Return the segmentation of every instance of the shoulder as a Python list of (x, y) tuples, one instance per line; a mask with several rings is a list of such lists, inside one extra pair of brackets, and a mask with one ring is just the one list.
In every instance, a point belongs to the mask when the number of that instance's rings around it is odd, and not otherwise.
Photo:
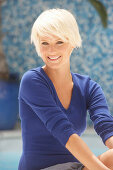
[(85, 75), (77, 73), (73, 73), (77, 80), (80, 81), (88, 81), (90, 79), (89, 75)]
[(30, 80), (35, 77), (39, 77), (40, 73), (39, 71), (39, 67), (37, 68), (33, 68), (29, 70), (24, 73), (21, 80), (25, 80), (29, 79)]
[(75, 78), (76, 78), (76, 82), (77, 81), (79, 85), (86, 85), (91, 86), (94, 85), (92, 86), (96, 85), (100, 85), (88, 75), (85, 75), (77, 73), (73, 73)]
[(93, 94), (98, 91), (100, 94), (100, 90), (102, 93), (102, 89), (99, 83), (94, 80), (88, 75), (83, 75), (76, 73), (74, 73), (75, 83), (77, 88), (81, 91), (82, 95), (86, 94), (86, 96), (89, 95)]
[(38, 68), (34, 68), (29, 70), (24, 73), (21, 79), (19, 90), (19, 94), (23, 99), (26, 96), (31, 95), (30, 98), (33, 94), (34, 97), (36, 94), (39, 94), (45, 91), (47, 92), (49, 88), (48, 87), (47, 81), (45, 80), (43, 75), (40, 71), (40, 67), (36, 67)]
[(75, 82), (80, 88), (84, 88), (88, 86), (87, 85), (90, 83), (88, 82), (92, 79), (88, 76), (90, 75), (85, 75), (77, 73), (73, 73)]
[(43, 89), (51, 90), (51, 85), (47, 78), (44, 74), (41, 68), (42, 67), (36, 67), (38, 68), (33, 68), (29, 70), (24, 73), (21, 79), (20, 86), (20, 90), (27, 88), (31, 90), (36, 89), (38, 90)]
[(36, 67), (38, 68), (33, 68), (29, 70), (24, 73), (21, 79), (21, 84), (25, 83), (24, 84), (30, 83), (28, 84), (30, 84), (34, 82), (36, 82), (40, 83), (38, 82), (43, 83), (45, 82), (45, 79), (43, 75), (40, 70), (40, 67)]

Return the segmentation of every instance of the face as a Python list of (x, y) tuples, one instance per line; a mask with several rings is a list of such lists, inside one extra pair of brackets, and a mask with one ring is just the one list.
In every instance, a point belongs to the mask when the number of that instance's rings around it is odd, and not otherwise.
[(70, 44), (69, 42), (65, 42), (61, 39), (58, 37), (54, 35), (49, 35), (51, 36), (40, 37), (40, 49), (41, 57), (46, 65), (49, 67), (53, 68), (57, 68), (70, 63), (70, 56), (73, 49), (73, 48)]

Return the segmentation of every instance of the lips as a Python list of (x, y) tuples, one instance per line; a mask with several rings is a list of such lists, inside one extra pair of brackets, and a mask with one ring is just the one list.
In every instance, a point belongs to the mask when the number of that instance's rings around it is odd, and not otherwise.
[(53, 61), (57, 60), (62, 56), (48, 56), (48, 60), (49, 59)]

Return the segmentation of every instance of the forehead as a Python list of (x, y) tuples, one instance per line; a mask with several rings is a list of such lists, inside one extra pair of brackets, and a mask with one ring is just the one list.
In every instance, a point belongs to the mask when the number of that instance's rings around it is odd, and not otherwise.
[(50, 34), (50, 35), (41, 36), (39, 37), (40, 41), (55, 41), (60, 40), (62, 39), (58, 37), (58, 36)]

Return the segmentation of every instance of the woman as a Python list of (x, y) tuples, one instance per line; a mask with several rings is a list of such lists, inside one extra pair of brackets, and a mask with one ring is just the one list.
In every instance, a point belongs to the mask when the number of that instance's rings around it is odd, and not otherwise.
[[(87, 170), (106, 170), (113, 169), (113, 118), (109, 112), (105, 97), (100, 86), (87, 76), (82, 75), (70, 72), (70, 56), (74, 48), (81, 47), (81, 39), (76, 21), (73, 15), (69, 11), (62, 9), (50, 9), (42, 13), (33, 24), (31, 35), (31, 42), (33, 42), (36, 48), (37, 53), (41, 57), (45, 64), (43, 67), (38, 67), (27, 71), (23, 76), (20, 84), (19, 95), (19, 109), (21, 121), (23, 145), (23, 150), (19, 165), (19, 170), (37, 170), (41, 169), (56, 170), (82, 169)], [(108, 151), (97, 157), (93, 154), (85, 143), (80, 137), (86, 127), (86, 113), (89, 109), (90, 116), (94, 124), (95, 130), (109, 149)]]

